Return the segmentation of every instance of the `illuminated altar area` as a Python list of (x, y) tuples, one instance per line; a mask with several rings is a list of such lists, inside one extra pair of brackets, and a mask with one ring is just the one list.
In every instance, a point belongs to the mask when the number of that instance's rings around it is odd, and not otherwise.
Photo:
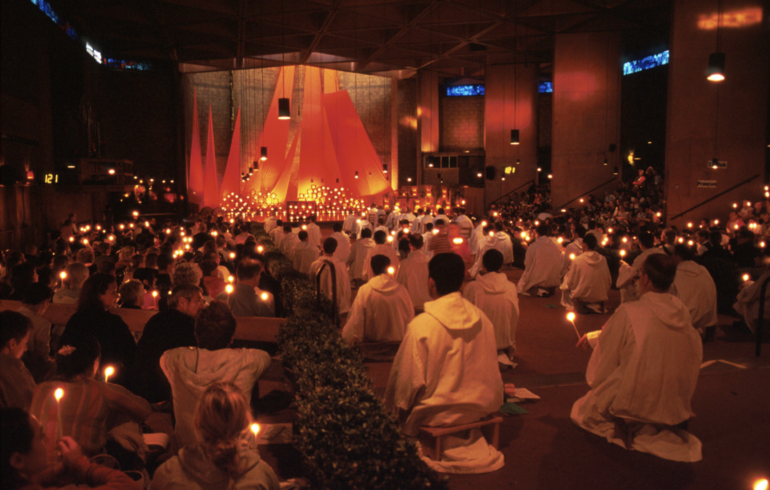
[[(258, 219), (276, 211), (286, 219), (290, 203), (301, 203), (291, 213), (300, 217), (312, 208), (322, 220), (343, 220), (346, 210), (352, 207), (359, 210), (372, 203), (383, 204), (393, 197), (397, 171), (392, 164), (397, 160), (394, 124), (395, 85), (391, 79), (307, 66), (280, 67), (190, 74), (185, 76), (186, 159), (188, 166), (188, 194), (190, 202), (233, 217), (242, 216)], [(279, 118), (279, 99), (288, 99), (290, 118)]]

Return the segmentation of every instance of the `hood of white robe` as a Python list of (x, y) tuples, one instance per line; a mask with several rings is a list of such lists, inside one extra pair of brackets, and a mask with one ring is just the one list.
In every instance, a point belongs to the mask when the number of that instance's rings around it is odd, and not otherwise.
[(479, 277), (476, 280), (477, 284), (482, 287), (486, 293), (493, 294), (499, 294), (504, 293), (511, 283), (504, 273), (492, 272)]
[(399, 287), (399, 283), (389, 274), (385, 273), (386, 274), (381, 274), (368, 281), (367, 285), (372, 287), (375, 290), (383, 294), (387, 295), (394, 294)]
[(510, 240), (510, 239), (509, 235), (505, 232), (503, 231), (499, 231), (495, 233), (495, 238), (499, 241), (503, 241)]
[(657, 316), (660, 321), (668, 327), (674, 329), (692, 328), (688, 310), (679, 299), (667, 293), (646, 292), (639, 301), (647, 304), (651, 312)]
[(692, 278), (697, 277), (701, 275), (701, 266), (693, 261), (682, 261), (677, 267), (677, 273), (681, 273)]
[(463, 299), (459, 292), (455, 292), (441, 297), (433, 301), (426, 302), (424, 306), (426, 313), (432, 316), (446, 328), (449, 330), (465, 330), (473, 328), (481, 319), (477, 309), (469, 302)]
[(598, 267), (602, 262), (602, 255), (597, 252), (588, 250), (581, 255), (583, 261), (590, 266), (594, 267)]

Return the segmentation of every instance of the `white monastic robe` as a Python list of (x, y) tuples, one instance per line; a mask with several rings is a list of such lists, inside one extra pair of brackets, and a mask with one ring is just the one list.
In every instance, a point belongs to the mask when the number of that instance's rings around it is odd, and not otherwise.
[[(346, 314), (350, 309), (350, 302), (351, 292), (350, 281), (345, 264), (335, 257), (331, 257), (324, 255), (311, 264), (309, 274), (314, 288), (316, 284), (316, 277), (319, 271), (324, 264), (328, 263), (335, 269), (336, 275), (337, 305), (339, 314)], [(328, 266), (322, 271), (320, 287), (324, 295), (333, 300), (331, 273)]]
[(347, 263), (351, 250), (350, 237), (341, 232), (335, 232), (330, 236), (337, 241), (337, 248), (334, 253), (334, 257), (340, 260), (343, 264)]
[(400, 217), (400, 221), (403, 220), (407, 220), (409, 224), (410, 228), (416, 218), (414, 214), (412, 212), (408, 212), (406, 213)]
[(415, 309), (422, 310), (424, 306), (424, 303), (431, 300), (428, 283), (429, 279), (429, 273), (428, 266), (430, 259), (420, 250), (410, 251), (409, 256), (401, 262), (396, 280), (407, 289)]
[(572, 262), (570, 255), (574, 254), (574, 257), (577, 257), (583, 254), (583, 250), (582, 247), (583, 243), (583, 239), (577, 238), (567, 245), (564, 252), (562, 260), (562, 266), (561, 270), (560, 277), (564, 278), (569, 269)]
[(394, 229), (398, 224), (397, 221), (398, 216), (395, 212), (391, 212), (387, 217), (385, 221), (385, 226), (390, 230)]
[(280, 245), (280, 250), (289, 260), (293, 260), (293, 251), (296, 244), (300, 242), (297, 234), (293, 233), (288, 233), (282, 238)]
[(475, 256), (475, 262), (469, 271), (470, 277), (476, 277), (480, 270), (483, 264), (483, 255), (489, 250), (494, 249), (500, 251), (503, 255), (505, 264), (505, 259), (504, 244), (498, 238), (496, 234), (493, 235), (479, 236), (477, 243), (479, 244), (478, 248), (478, 252)]
[(547, 236), (541, 236), (528, 246), (525, 258), (525, 270), (520, 279), (517, 288), (520, 293), (524, 293), (537, 286), (543, 288), (555, 287), (560, 285), (561, 256), (561, 248)]
[(308, 243), (317, 248), (320, 249), (322, 245), (322, 236), (320, 228), (317, 224), (311, 222), (306, 225), (306, 230), (308, 234)]
[(433, 217), (430, 213), (426, 213), (421, 218), (421, 229), (424, 234), (425, 230), (425, 225), (428, 223), (433, 223)]
[(461, 214), (455, 220), (456, 224), (460, 227), (461, 234), (464, 238), (469, 239), (474, 228), (471, 220), (465, 214)]
[[(497, 412), (503, 402), (503, 385), (497, 361), (497, 351), (494, 327), (484, 313), (456, 292), (425, 303), (425, 313), (418, 316), (410, 323), (392, 366), (385, 395), (385, 407), (399, 419), (403, 433), (415, 437), (423, 426), (454, 426), (476, 422), (488, 415)], [(428, 465), (440, 471), (459, 473), (479, 473), (493, 471), (505, 465), (503, 455), (486, 443), (479, 429), (470, 431), (467, 439), (460, 440), (451, 436), (446, 437), (446, 449), (440, 462), (423, 458)]]
[(276, 247), (280, 248), (280, 244), (285, 235), (285, 234), (282, 227), (275, 227), (270, 233), (271, 240), (272, 240)]
[(421, 250), (429, 259), (433, 257), (433, 252), (429, 249), (429, 245), (435, 234), (431, 232), (427, 232), (422, 234), (423, 238), (423, 246)]
[(307, 241), (299, 241), (294, 247), (292, 254), (293, 268), (302, 273), (307, 274), (309, 273), (311, 264), (319, 257), (318, 249)]
[(485, 313), (494, 326), (497, 349), (502, 350), (512, 347), (515, 349), (515, 334), (519, 316), (519, 306), (516, 285), (508, 280), (507, 276), (503, 273), (497, 272), (490, 272), (468, 283), (463, 289), (463, 297), (472, 303)]
[(408, 291), (386, 272), (373, 278), (359, 289), (350, 311), (347, 322), (342, 331), (342, 337), (350, 344), (363, 341), (402, 341), (407, 326), (414, 316), (414, 310)]
[(483, 229), (484, 227), (483, 222), (480, 222), (473, 230), (470, 237), (469, 242), (471, 249), (471, 254), (477, 255), (480, 243), (480, 239), (484, 237)]
[(410, 232), (413, 234), (422, 234), (424, 231), (422, 224), (422, 222), (423, 214), (416, 216), (414, 220), (411, 225)]
[(271, 231), (276, 228), (277, 224), (277, 217), (273, 216), (271, 216), (266, 219), (264, 226), (264, 229), (266, 233), (270, 234)]
[(575, 258), (560, 287), (564, 292), (562, 303), (568, 309), (573, 308), (573, 301), (577, 300), (586, 303), (595, 303), (607, 301), (608, 297), (608, 292), (611, 286), (611, 277), (606, 258), (597, 252), (590, 250)]
[(356, 214), (349, 214), (345, 219), (343, 223), (343, 232), (347, 233), (350, 235), (357, 233), (357, 228), (356, 223), (359, 218)]
[(379, 225), (374, 229), (373, 233), (375, 233), (378, 231), (383, 231), (387, 234), (385, 235), (389, 234), (389, 230), (390, 231), (385, 225)]
[(370, 238), (356, 240), (351, 248), (351, 252), (347, 262), (349, 269), (349, 275), (351, 280), (362, 279), (364, 266), (368, 251), (375, 246), (374, 240)]
[(645, 250), (636, 258), (631, 266), (622, 261), (616, 282), (616, 286), (621, 292), (621, 302), (624, 303), (638, 299), (637, 286), (637, 280), (640, 274), (641, 268), (644, 262), (649, 255), (658, 254), (664, 254), (664, 251), (653, 246), (652, 248)]
[(367, 280), (375, 276), (370, 265), (372, 257), (376, 255), (386, 255), (390, 260), (390, 266), (394, 267), (396, 274), (399, 269), (399, 259), (398, 254), (391, 245), (384, 243), (386, 244), (376, 245), (368, 251), (364, 261), (362, 279)]
[(444, 214), (441, 214), (436, 216), (433, 220), (434, 227), (436, 226), (436, 222), (439, 220), (443, 220), (444, 224), (447, 225), (452, 221)]
[(694, 328), (703, 334), (706, 327), (715, 326), (718, 320), (717, 305), (717, 291), (715, 283), (707, 269), (693, 261), (682, 261), (677, 267), (674, 283), (669, 292), (679, 298), (688, 308)]
[[(749, 281), (744, 283), (737, 296), (737, 301), (733, 306), (736, 311), (743, 317), (746, 324), (752, 332), (755, 332), (756, 325), (756, 321), (759, 317), (759, 305), (761, 293), (761, 287), (763, 283), (770, 275), (770, 271), (763, 274), (756, 282)], [(767, 326), (767, 320), (770, 319), (770, 287), (768, 287), (765, 296), (764, 321), (763, 326)]]
[(376, 207), (373, 207), (368, 210), (368, 213), (367, 218), (370, 224), (372, 224), (376, 223), (377, 213), (378, 211)]
[(368, 220), (363, 219), (356, 221), (357, 229), (357, 238), (361, 238), (361, 232), (365, 229), (369, 228), (368, 229), (372, 230), (372, 237), (374, 233), (372, 224), (367, 221)]
[(585, 233), (594, 235), (597, 240), (597, 243), (600, 247), (604, 238), (604, 236), (600, 230), (598, 229), (593, 229), (595, 230), (590, 230)]
[[(668, 293), (647, 292), (637, 301), (622, 304), (604, 326), (588, 365), (586, 379), (592, 389), (573, 405), (571, 415), (573, 422), (583, 428), (623, 447), (649, 453), (665, 459), (684, 462), (694, 462), (702, 459), (700, 441), (684, 430), (674, 427), (692, 417), (691, 400), (695, 390), (702, 359), (702, 342), (697, 332), (692, 326), (688, 309), (679, 299)], [(616, 433), (618, 419), (625, 421), (630, 446)]]

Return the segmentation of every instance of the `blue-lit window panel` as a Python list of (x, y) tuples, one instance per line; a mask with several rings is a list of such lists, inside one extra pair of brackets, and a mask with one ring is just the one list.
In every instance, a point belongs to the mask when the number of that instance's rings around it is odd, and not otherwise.
[(460, 85), (458, 86), (447, 86), (446, 95), (449, 96), (481, 96), (485, 95), (485, 85)]
[(653, 55), (645, 57), (645, 58), (624, 63), (623, 68), (623, 75), (627, 75), (639, 72), (645, 70), (655, 68), (669, 63), (669, 50)]
[(151, 63), (146, 62), (142, 62), (131, 60), (124, 60), (118, 59), (106, 58), (104, 61), (104, 65), (111, 68), (126, 70), (146, 71), (152, 69)]
[(57, 25), (64, 30), (67, 35), (76, 40), (78, 40), (78, 36), (74, 28), (70, 24), (59, 17), (48, 2), (44, 0), (30, 0), (36, 6)]
[(539, 93), (553, 93), (553, 83), (549, 81), (542, 81), (544, 82), (539, 82)]

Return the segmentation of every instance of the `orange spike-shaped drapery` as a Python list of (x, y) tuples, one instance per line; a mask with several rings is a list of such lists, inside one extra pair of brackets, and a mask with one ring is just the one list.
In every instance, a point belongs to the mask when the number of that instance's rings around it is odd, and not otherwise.
[(203, 206), (214, 207), (219, 205), (218, 181), (215, 149), (214, 145), (213, 122), (211, 106), (209, 107), (209, 115), (207, 137), (206, 159), (205, 172), (204, 193)]
[(194, 102), (193, 111), (192, 132), (189, 169), (188, 190), (188, 198), (190, 202), (200, 204), (203, 199), (203, 184), (204, 178), (202, 164), (202, 158), (200, 140), (197, 95), (194, 88), (193, 92)]

